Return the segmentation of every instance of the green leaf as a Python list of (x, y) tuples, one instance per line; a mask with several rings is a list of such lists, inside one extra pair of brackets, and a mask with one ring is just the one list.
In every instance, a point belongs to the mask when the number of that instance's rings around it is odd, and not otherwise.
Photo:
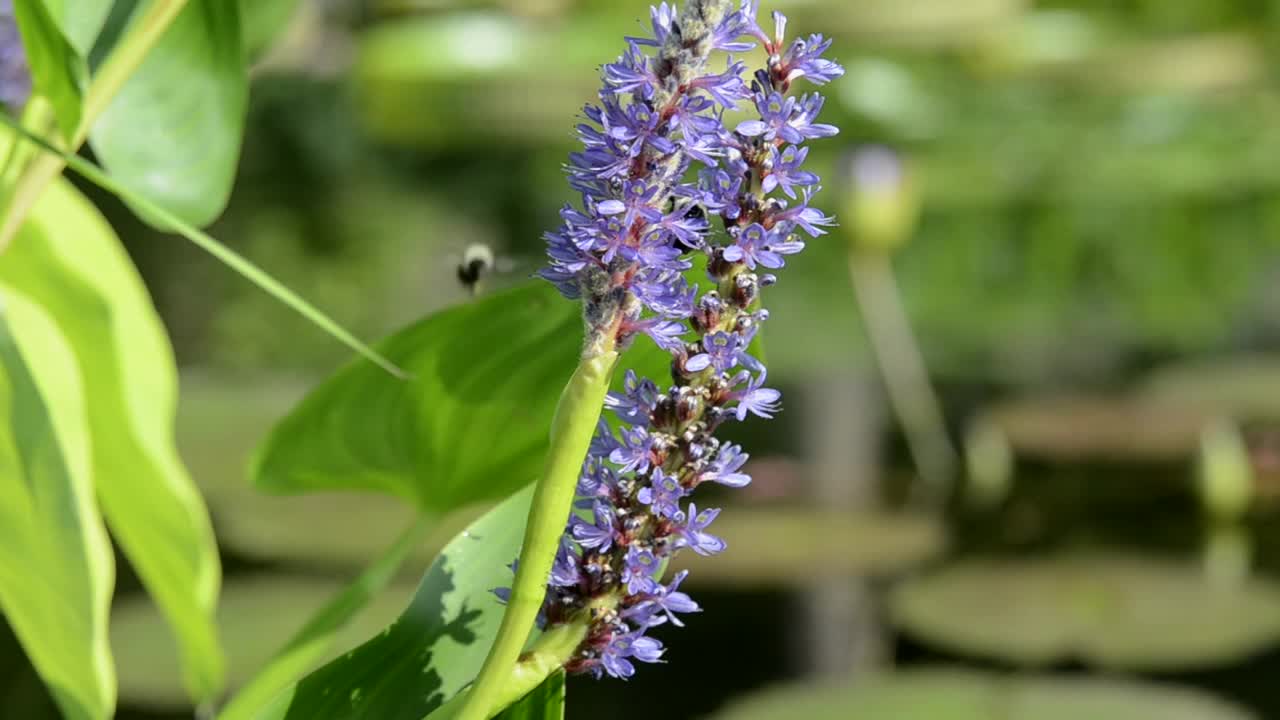
[[(190, 0), (94, 124), (90, 137), (95, 153), (111, 174), (127, 187), (193, 225), (206, 225), (215, 219), (225, 207), (234, 180), (247, 104), (247, 74), (240, 36), (239, 3), (222, 0)], [(173, 225), (131, 202), (136, 213), (160, 229), (173, 229)]]
[(0, 287), (4, 316), (0, 321), (0, 411), (6, 416), (0, 426), (0, 609), (67, 719), (96, 720), (111, 717), (115, 703), (115, 680), (107, 637), (107, 618), (114, 575), (114, 560), (93, 496), (83, 388), (72, 350), (52, 319), (38, 304), (8, 288)]
[(82, 109), (81, 84), (87, 73), (87, 67), (82, 56), (78, 55), (42, 2), (36, 1), (19, 2), (14, 5), (14, 15), (19, 28), (30, 71), (34, 93), (46, 98), (52, 106), (58, 126), (64, 138), (71, 138), (79, 127)]
[(256, 720), (326, 720), (330, 718), (368, 717), (383, 720), (419, 720), (453, 696), (474, 678), (497, 631), (503, 608), (490, 589), (509, 584), (512, 577), (507, 565), (517, 553), (532, 495), (532, 486), (504, 501), (452, 540), (426, 573), (408, 609), (386, 630), (344, 656), (315, 671), (277, 697), (256, 716)]
[[(82, 58), (87, 58), (112, 8), (112, 0), (37, 0), (34, 5), (42, 4), (48, 17), (55, 22), (76, 52)], [(20, 0), (15, 6), (20, 7), (29, 3)]]
[(257, 457), (253, 472), (256, 484), (269, 491), (296, 492), (324, 489), (373, 489), (395, 494), (427, 511), (442, 512), (469, 502), (501, 499), (540, 473), (554, 407), (579, 355), (581, 322), (575, 303), (566, 301), (547, 283), (536, 283), (437, 313), (389, 337), (377, 349), (412, 376), (409, 383), (398, 381), (366, 363), (351, 363), (315, 390), (273, 431)]
[(138, 275), (108, 224), (66, 181), (59, 180), (46, 190), (0, 264), (0, 286), (26, 295), (45, 309), (71, 346), (84, 381), (85, 403), (91, 437), (91, 465), (96, 492), (117, 541), (170, 621), (181, 645), (189, 692), (197, 699), (208, 699), (222, 687), (223, 663), (213, 621), (220, 574), (217, 552), (204, 503), (175, 452), (172, 427), (176, 398), (176, 377), (171, 348)]
[(317, 612), (249, 683), (237, 693), (218, 715), (219, 720), (249, 719), (278, 692), (295, 682), (325, 656), (332, 646), (336, 636), (393, 578), (407, 556), (421, 540), (427, 525), (424, 519), (419, 519), (379, 558), (354, 581)]
[[(556, 402), (580, 355), (582, 328), (579, 303), (565, 300), (546, 282), (534, 282), (429, 316), (381, 341), (376, 350), (412, 376), (406, 384), (364, 363), (352, 362), (311, 392), (273, 431), (257, 455), (252, 472), (257, 486), (271, 492), (303, 492), (339, 489), (377, 490), (397, 495), (430, 512), (443, 512), (471, 502), (493, 501), (505, 497), (541, 472)], [(620, 388), (627, 367), (644, 377), (669, 378), (670, 357), (646, 338), (639, 338), (623, 357), (613, 385)]]
[(252, 58), (265, 51), (271, 43), (286, 26), (298, 7), (300, 0), (239, 0), (244, 49), (248, 57)]
[(496, 716), (495, 720), (563, 720), (565, 699), (565, 672), (561, 670), (554, 673), (528, 694)]

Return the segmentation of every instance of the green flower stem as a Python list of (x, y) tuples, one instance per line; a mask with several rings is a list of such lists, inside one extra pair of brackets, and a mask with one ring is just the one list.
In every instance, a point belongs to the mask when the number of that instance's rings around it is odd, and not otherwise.
[[(543, 474), (535, 490), (510, 597), (496, 637), (471, 689), (460, 702), (455, 720), (487, 720), (503, 708), (502, 701), (541, 671), (541, 666), (513, 672), (529, 638), (546, 592), (546, 585), (561, 536), (570, 513), (581, 468), (590, 446), (618, 357), (611, 343), (592, 343), (593, 351), (586, 353), (562, 393), (551, 429), (551, 443)], [(554, 653), (534, 656), (548, 663), (558, 657)], [(567, 642), (570, 638), (552, 631), (546, 634)], [(535, 684), (514, 695), (518, 699)], [(541, 678), (560, 665), (556, 662)]]
[(848, 259), (853, 286), (866, 330), (894, 412), (902, 426), (910, 454), (926, 486), (926, 500), (931, 503), (943, 500), (950, 489), (957, 462), (957, 454), (947, 435), (942, 409), (933, 391), (923, 356), (915, 340), (894, 276), (889, 254), (876, 250), (852, 250)]
[[(559, 626), (541, 635), (513, 667), (491, 704), (492, 709), (485, 716), (492, 716), (518, 701), (537, 687), (569, 661), (577, 648), (586, 637), (588, 622), (584, 619), (578, 622)], [(428, 720), (458, 720), (460, 711), (467, 706), (473, 690), (469, 687), (428, 715)]]
[[(76, 152), (86, 139), (93, 124), (184, 7), (188, 0), (153, 0), (138, 19), (132, 23), (127, 35), (117, 44), (93, 78), (85, 94), (80, 124), (74, 135), (65, 146), (55, 140), (55, 146), (70, 153)], [(40, 154), (25, 168), (3, 210), (3, 218), (0, 222), (0, 252), (7, 247), (36, 201), (47, 186), (65, 167), (63, 160), (55, 154)]]

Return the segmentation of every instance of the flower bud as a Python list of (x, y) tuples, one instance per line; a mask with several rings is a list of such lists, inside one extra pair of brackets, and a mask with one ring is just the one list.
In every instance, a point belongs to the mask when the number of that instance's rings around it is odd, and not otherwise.
[(878, 251), (891, 251), (906, 243), (914, 230), (919, 212), (919, 200), (913, 179), (901, 156), (885, 146), (866, 146), (857, 149), (845, 157), (841, 165), (845, 204), (845, 228), (852, 246), (859, 249)]

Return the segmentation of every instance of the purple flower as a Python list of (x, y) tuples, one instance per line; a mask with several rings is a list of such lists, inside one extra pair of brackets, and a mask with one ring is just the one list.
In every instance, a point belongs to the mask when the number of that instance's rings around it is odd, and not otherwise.
[(23, 107), (31, 93), (32, 83), (28, 64), (18, 27), (13, 14), (12, 0), (0, 0), (0, 102), (12, 110), (17, 111)]
[(641, 49), (639, 44), (631, 42), (626, 53), (615, 62), (604, 67), (604, 78), (611, 91), (615, 93), (637, 93), (647, 97), (653, 93), (659, 84), (659, 80), (651, 68), (649, 59)]
[(655, 468), (652, 474), (648, 485), (639, 490), (637, 498), (642, 504), (647, 505), (656, 517), (663, 518), (676, 516), (679, 512), (678, 501), (687, 494), (676, 476), (666, 474), (659, 468)]
[(814, 84), (822, 85), (842, 76), (844, 72), (843, 68), (834, 62), (820, 57), (831, 45), (831, 40), (825, 38), (820, 34), (811, 34), (807, 40), (798, 38), (794, 40), (781, 60), (785, 82), (789, 84), (800, 77), (804, 77)]
[(649, 318), (644, 320), (631, 323), (632, 329), (645, 333), (661, 348), (669, 352), (675, 353), (680, 351), (684, 346), (683, 335), (687, 332), (687, 328), (681, 322), (673, 320), (665, 320), (658, 318)]
[(752, 224), (740, 232), (734, 245), (726, 247), (723, 252), (724, 258), (732, 262), (744, 262), (748, 268), (755, 270), (757, 264), (769, 268), (781, 268), (785, 264), (782, 256), (800, 252), (805, 247), (802, 242), (792, 240), (780, 241), (774, 240), (771, 233), (758, 224)]
[(723, 540), (706, 532), (705, 528), (719, 515), (721, 509), (705, 509), (699, 513), (695, 504), (690, 502), (687, 512), (681, 512), (681, 522), (676, 528), (677, 543), (682, 547), (687, 547), (701, 555), (708, 556), (721, 552), (726, 548)]
[(690, 87), (703, 90), (718, 103), (728, 109), (736, 109), (741, 101), (751, 98), (751, 94), (741, 77), (741, 73), (745, 71), (745, 64), (740, 61), (731, 61), (727, 70), (723, 73), (705, 75), (694, 80), (690, 83)]
[(724, 444), (720, 448), (715, 458), (704, 472), (698, 477), (700, 482), (710, 481), (731, 487), (742, 487), (750, 483), (751, 479), (749, 475), (738, 472), (749, 458), (748, 454), (743, 452), (740, 446), (733, 444)]
[(812, 237), (817, 237), (826, 233), (819, 226), (827, 227), (835, 225), (834, 218), (827, 216), (819, 210), (809, 205), (811, 197), (820, 190), (820, 186), (815, 186), (804, 190), (802, 202), (794, 207), (788, 208), (775, 215), (775, 221), (784, 225), (789, 224), (797, 225)]
[(629, 594), (634, 595), (653, 592), (658, 586), (653, 576), (660, 568), (659, 561), (652, 551), (633, 546), (627, 552), (624, 562), (622, 581)]
[(633, 284), (631, 288), (637, 298), (649, 309), (669, 318), (686, 318), (692, 314), (694, 300), (698, 289), (689, 284), (682, 274), (666, 270), (643, 272)]
[(738, 335), (725, 332), (715, 332), (704, 337), (702, 343), (704, 352), (690, 358), (686, 363), (686, 369), (696, 372), (713, 366), (717, 372), (725, 372), (737, 364), (737, 359), (740, 348), (743, 344), (741, 339)]
[(618, 466), (622, 472), (646, 472), (650, 466), (650, 456), (654, 443), (654, 439), (644, 427), (637, 426), (622, 430), (621, 445), (613, 450), (609, 456), (609, 460)]
[(668, 585), (664, 586), (659, 584), (647, 599), (624, 611), (622, 616), (643, 628), (652, 627), (670, 621), (674, 626), (683, 627), (684, 623), (677, 618), (675, 613), (687, 613), (700, 612), (701, 608), (686, 594), (677, 590), (679, 586), (688, 575), (688, 571), (684, 570), (678, 573)]
[(740, 421), (745, 420), (748, 413), (770, 420), (780, 408), (779, 402), (782, 394), (774, 389), (763, 387), (767, 374), (762, 366), (758, 375), (749, 378), (747, 385), (744, 389), (732, 392), (730, 396), (738, 402), (735, 412), (736, 418)]
[(589, 523), (575, 516), (571, 520), (572, 528), (571, 532), (573, 539), (584, 548), (607, 551), (614, 542), (614, 526), (612, 509), (605, 503), (597, 500), (593, 507), (594, 523)]
[(624, 679), (634, 676), (635, 666), (626, 658), (634, 658), (640, 661), (651, 663), (659, 662), (663, 651), (661, 643), (655, 639), (646, 637), (639, 632), (621, 634), (612, 638), (602, 653), (601, 663), (605, 671), (612, 677)]
[(581, 579), (579, 564), (580, 560), (568, 537), (563, 537), (550, 573), (549, 584), (553, 587), (571, 587), (577, 585)]
[(625, 374), (624, 385), (624, 393), (610, 392), (605, 399), (605, 407), (612, 409), (619, 418), (632, 425), (643, 426), (648, 424), (650, 414), (657, 403), (658, 391), (656, 384), (648, 378), (640, 379), (632, 369), (628, 369)]
[(807, 157), (809, 148), (789, 145), (782, 150), (775, 146), (770, 148), (770, 161), (771, 169), (762, 182), (762, 188), (767, 194), (780, 187), (789, 198), (796, 198), (794, 186), (812, 186), (820, 180), (816, 174), (801, 169)]

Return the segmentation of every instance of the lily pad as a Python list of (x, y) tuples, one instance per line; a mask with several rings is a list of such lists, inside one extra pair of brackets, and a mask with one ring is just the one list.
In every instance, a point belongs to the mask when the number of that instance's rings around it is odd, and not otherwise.
[(1280, 386), (1280, 357), (1255, 355), (1218, 362), (1169, 367), (1155, 372), (1144, 381), (1139, 392), (1141, 397), (1155, 403), (1192, 408), (1208, 414), (1224, 414), (1242, 420), (1280, 420), (1280, 394), (1275, 389)]
[[(340, 581), (296, 576), (273, 576), (229, 580), (225, 583), (218, 610), (220, 636), (227, 653), (229, 686), (233, 689), (243, 684), (281, 648), (309, 617), (344, 587)], [(158, 708), (180, 708), (189, 706), (173, 644), (161, 617), (145, 597), (136, 594), (117, 602), (111, 617), (110, 633), (119, 676), (119, 692), (122, 703)], [(382, 629), (398, 615), (413, 592), (412, 585), (392, 586), (378, 595), (338, 633), (329, 655), (318, 660), (317, 666), (346, 651)]]
[(932, 720), (1200, 720), (1251, 720), (1254, 715), (1205, 693), (1175, 686), (1108, 679), (1039, 677), (1017, 678), (957, 670), (933, 669), (880, 675), (851, 684), (797, 685), (776, 688), (741, 699), (714, 716), (713, 720), (788, 720), (799, 717), (808, 720), (898, 720), (918, 718)]
[(944, 530), (937, 520), (923, 515), (872, 513), (853, 514), (819, 510), (740, 508), (724, 509), (711, 530), (726, 541), (728, 549), (710, 559), (684, 552), (673, 563), (673, 567), (690, 569), (690, 582), (730, 586), (788, 585), (810, 583), (816, 576), (854, 576), (891, 574), (925, 561), (943, 549), (946, 543)]
[(1047, 560), (977, 560), (965, 562), (905, 582), (890, 594), (890, 608), (894, 623), (909, 633), (951, 651), (1027, 665), (1042, 665), (1071, 659), (1105, 667), (1144, 671), (1178, 671), (1230, 663), (1265, 649), (1280, 639), (1280, 584), (1255, 577), (1232, 584), (1213, 584), (1195, 564), (1119, 555), (1080, 555)]
[(1198, 446), (1200, 432), (1208, 418), (1202, 410), (1188, 405), (1111, 397), (1059, 396), (1024, 399), (995, 407), (983, 416), (984, 421), (993, 423), (1004, 432), (1015, 451), (1051, 459), (1072, 460), (1091, 458), (1163, 461), (1190, 457)]

